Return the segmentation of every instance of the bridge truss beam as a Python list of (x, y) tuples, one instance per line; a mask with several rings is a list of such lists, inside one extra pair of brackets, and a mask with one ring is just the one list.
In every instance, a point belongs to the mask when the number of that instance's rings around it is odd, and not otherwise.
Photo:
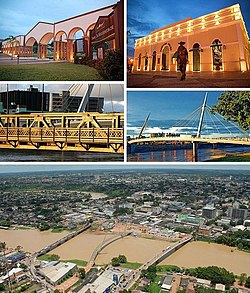
[(61, 113), (31, 114), (9, 115), (0, 115), (0, 148), (30, 149), (53, 150), (78, 151), (108, 152), (111, 153), (124, 153), (124, 131), (123, 127), (124, 121), (124, 113), (88, 113)]

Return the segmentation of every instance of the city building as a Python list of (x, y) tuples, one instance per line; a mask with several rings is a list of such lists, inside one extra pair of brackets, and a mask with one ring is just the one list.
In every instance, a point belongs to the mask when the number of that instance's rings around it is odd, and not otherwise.
[(162, 281), (161, 289), (166, 290), (171, 290), (173, 279), (173, 275), (166, 275), (164, 278), (163, 283)]
[(110, 292), (111, 289), (116, 287), (124, 277), (124, 273), (121, 271), (119, 271), (111, 268), (106, 270), (93, 282), (92, 287), (92, 289), (97, 293)]
[(42, 93), (38, 88), (34, 88), (31, 84), (30, 87), (26, 90), (14, 90), (2, 92), (0, 92), (0, 102), (2, 102), (2, 112), (12, 114), (10, 113), (33, 112), (45, 112), (49, 111), (49, 98), (50, 94), (51, 93), (47, 92)]
[[(63, 91), (59, 93), (50, 93), (50, 102), (49, 111), (56, 112), (77, 112), (83, 98), (83, 96), (72, 96), (70, 95), (70, 91)], [(103, 113), (104, 101), (104, 97), (89, 97), (88, 101), (86, 105), (85, 110), (87, 112), (96, 112)]]
[(216, 218), (217, 214), (217, 209), (213, 206), (205, 206), (202, 210), (202, 216), (208, 219), (211, 219)]
[(5, 275), (0, 278), (0, 284), (2, 283), (6, 285), (9, 283), (14, 284), (12, 283), (17, 283), (27, 278), (27, 277), (26, 273), (22, 269), (18, 267), (19, 268), (13, 268)]
[(157, 72), (161, 71), (164, 72), (168, 71), (173, 72), (178, 70), (175, 53), (181, 41), (185, 42), (185, 46), (188, 51), (188, 60), (187, 71), (195, 72), (212, 71), (245, 71), (250, 70), (250, 55), (247, 49), (249, 45), (249, 38), (242, 15), (239, 4), (234, 5), (194, 19), (188, 18), (153, 31), (149, 35), (136, 40), (135, 47), (133, 72), (145, 71)]
[(68, 263), (57, 262), (59, 261), (54, 261), (47, 264), (47, 265), (39, 270), (39, 273), (43, 276), (44, 276), (47, 281), (54, 286), (55, 286), (61, 282), (66, 276), (77, 271), (77, 265), (73, 263), (67, 262)]
[(235, 202), (232, 207), (229, 207), (228, 210), (228, 217), (234, 220), (246, 220), (248, 214), (248, 210), (244, 208), (240, 208), (240, 204), (237, 202)]
[(209, 236), (210, 235), (212, 231), (212, 227), (208, 226), (200, 226), (199, 229), (198, 233), (201, 235), (205, 236)]
[[(36, 56), (41, 59), (48, 58), (52, 58), (55, 60), (66, 60), (73, 63), (75, 57), (80, 53), (92, 59), (103, 59), (104, 54), (107, 50), (114, 49), (123, 51), (124, 43), (124, 5), (123, 0), (121, 0), (115, 4), (82, 14), (63, 20), (53, 23), (40, 21), (25, 34), (6, 39), (2, 43), (3, 52), (10, 55), (27, 57)], [(76, 32), (82, 32), (82, 38), (76, 38)]]

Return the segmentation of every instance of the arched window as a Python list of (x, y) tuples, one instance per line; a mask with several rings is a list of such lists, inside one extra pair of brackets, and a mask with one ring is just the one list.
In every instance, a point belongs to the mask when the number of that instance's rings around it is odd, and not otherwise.
[(156, 68), (156, 51), (154, 51), (152, 57), (152, 70), (155, 70)]
[(145, 61), (144, 66), (145, 64), (144, 69), (146, 72), (148, 69), (148, 59), (147, 52), (145, 56)]
[(169, 63), (170, 65), (169, 58), (169, 51), (170, 53), (169, 47), (170, 46), (166, 45), (163, 50), (162, 53), (162, 70), (169, 70)]
[(212, 50), (213, 62), (213, 70), (219, 71), (222, 70), (222, 42), (221, 44), (220, 40), (216, 39), (217, 40), (214, 40), (211, 46)]
[(196, 42), (193, 46), (192, 50), (193, 52), (193, 71), (200, 71), (200, 45), (197, 43)]
[(140, 71), (141, 65), (141, 54), (139, 54), (138, 59), (138, 68)]

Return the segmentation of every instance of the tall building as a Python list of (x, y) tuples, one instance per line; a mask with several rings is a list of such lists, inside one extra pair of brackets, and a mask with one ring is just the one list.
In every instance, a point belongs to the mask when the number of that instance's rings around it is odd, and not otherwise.
[(0, 92), (0, 102), (2, 102), (3, 106), (3, 112), (6, 113), (12, 113), (21, 112), (21, 109), (20, 111), (21, 108), (23, 112), (45, 112), (49, 111), (49, 96), (50, 96), (49, 92), (46, 92), (42, 93), (38, 88), (34, 88), (32, 85), (26, 90), (14, 90), (2, 92)]
[(202, 210), (202, 216), (208, 219), (211, 219), (216, 218), (217, 214), (217, 209), (213, 206), (205, 206)]
[(249, 46), (249, 39), (240, 8), (239, 4), (237, 4), (199, 17), (195, 19), (188, 18), (153, 31), (149, 35), (136, 40), (134, 58), (134, 63), (133, 72), (161, 71), (164, 72), (171, 71), (169, 72), (178, 71), (175, 53), (181, 41), (185, 42), (185, 46), (188, 51), (188, 60), (187, 71), (245, 71), (250, 70), (250, 55), (247, 49)]
[(235, 202), (232, 207), (229, 207), (228, 210), (228, 217), (229, 217), (234, 220), (238, 219), (243, 220), (245, 220), (246, 219), (248, 214), (248, 210), (243, 208), (238, 207), (240, 206), (238, 202)]
[[(60, 93), (50, 93), (50, 104), (49, 111), (58, 112), (77, 112), (78, 109), (83, 98), (83, 96), (71, 96), (69, 91), (63, 91)], [(85, 110), (87, 112), (97, 112), (101, 113), (103, 112), (104, 102), (104, 97), (89, 97), (89, 99), (86, 105)]]

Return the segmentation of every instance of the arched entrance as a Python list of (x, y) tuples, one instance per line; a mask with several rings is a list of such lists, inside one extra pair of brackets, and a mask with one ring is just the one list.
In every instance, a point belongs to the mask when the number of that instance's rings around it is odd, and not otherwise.
[(25, 50), (24, 55), (27, 56), (37, 57), (38, 51), (38, 43), (36, 39), (32, 37), (28, 39), (25, 44)]
[(141, 54), (139, 54), (138, 59), (138, 67), (137, 67), (139, 71), (141, 68)]
[(200, 45), (197, 43), (196, 42), (193, 46), (192, 50), (193, 52), (193, 71), (200, 71)]
[(53, 59), (54, 53), (54, 42), (53, 37), (54, 37), (53, 33), (48, 33), (44, 35), (39, 42), (38, 49), (38, 58), (42, 59), (47, 58)]
[(162, 70), (169, 70), (170, 62), (170, 50), (168, 45), (164, 46), (164, 47), (162, 51)]
[(156, 70), (156, 51), (154, 51), (152, 57), (152, 70)]
[(67, 60), (67, 36), (65, 32), (63, 31), (59, 31), (56, 35), (54, 41), (54, 60)]
[(77, 27), (75, 28), (74, 28), (69, 32), (67, 46), (67, 51), (68, 57), (67, 55), (67, 60), (72, 62), (77, 54), (85, 54), (85, 47), (84, 36), (84, 32), (81, 28)]
[(215, 39), (217, 40), (214, 40), (211, 46), (212, 50), (213, 66), (213, 70), (216, 71), (221, 71), (223, 69), (222, 64), (222, 44), (220, 40), (219, 39)]

